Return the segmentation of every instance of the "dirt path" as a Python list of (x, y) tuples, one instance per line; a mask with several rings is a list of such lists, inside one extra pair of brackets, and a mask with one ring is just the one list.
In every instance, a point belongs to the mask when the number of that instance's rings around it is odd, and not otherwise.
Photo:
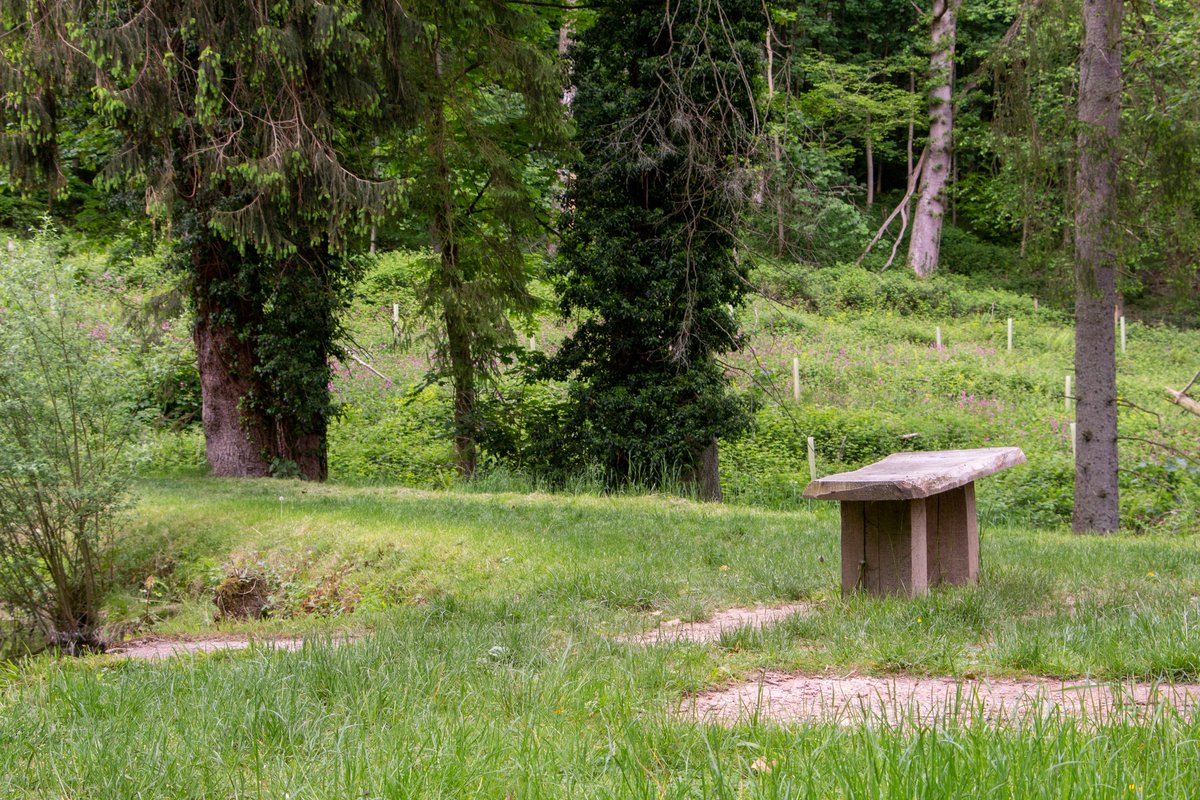
[(709, 620), (697, 622), (685, 622), (679, 619), (674, 619), (663, 622), (657, 627), (641, 634), (620, 638), (623, 642), (645, 644), (683, 641), (692, 642), (709, 642), (719, 640), (724, 632), (746, 627), (761, 628), (778, 622), (795, 614), (809, 610), (811, 606), (803, 602), (777, 606), (758, 606), (750, 608), (732, 608), (714, 613)]
[(903, 722), (927, 725), (952, 719), (1000, 724), (1037, 717), (1070, 716), (1098, 722), (1119, 718), (1143, 720), (1162, 706), (1171, 706), (1190, 718), (1200, 704), (1200, 684), (1105, 684), (1083, 681), (1065, 682), (1047, 679), (1015, 680), (959, 680), (948, 678), (841, 676), (810, 676), (768, 672), (758, 681), (685, 698), (679, 710), (684, 715), (729, 724), (755, 716), (780, 722), (835, 721), (846, 725), (872, 721)]
[[(301, 649), (305, 640), (301, 637), (257, 638), (240, 637), (232, 635), (222, 635), (183, 639), (148, 636), (124, 642), (109, 649), (107, 654), (127, 658), (145, 660), (158, 660), (172, 657), (230, 650), (244, 650), (254, 645), (266, 648), (294, 651)], [(308, 637), (315, 641), (330, 641), (336, 646), (348, 640), (344, 638)]]

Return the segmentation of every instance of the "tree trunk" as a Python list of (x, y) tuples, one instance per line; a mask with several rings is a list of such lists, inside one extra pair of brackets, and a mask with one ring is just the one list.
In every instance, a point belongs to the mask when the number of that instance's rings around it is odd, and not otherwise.
[[(905, 175), (911, 185), (912, 179), (912, 141), (914, 136), (916, 136), (916, 122), (912, 118), (912, 114), (908, 114), (908, 136), (905, 143), (906, 154), (908, 157), (908, 171)], [(911, 72), (908, 72), (908, 94), (913, 95), (917, 95), (917, 76)]]
[[(246, 331), (262, 314), (256, 298), (243, 297), (236, 307), (226, 307), (209, 287), (228, 278), (239, 255), (232, 246), (216, 243), (200, 247), (194, 258), (196, 317), (193, 331), (201, 389), (201, 416), (210, 475), (221, 477), (261, 477), (271, 475), (274, 460), (294, 463), (299, 478), (322, 481), (327, 477), (326, 428), (325, 419), (299, 420), (285, 415), (270, 417), (250, 407), (247, 400), (253, 396), (267, 403), (273, 390), (255, 376), (259, 358)], [(312, 356), (317, 369), (327, 364), (327, 352)], [(284, 264), (281, 269), (300, 269), (296, 264)]]
[(919, 277), (929, 277), (938, 267), (942, 227), (946, 209), (946, 188), (952, 165), (953, 108), (952, 103), (953, 63), (956, 33), (956, 14), (960, 0), (935, 0), (933, 6), (932, 35), (933, 50), (930, 63), (929, 117), (930, 125), (928, 152), (921, 178), (921, 189), (914, 217), (908, 257), (909, 265)]
[(875, 196), (875, 167), (872, 136), (870, 128), (871, 120), (869, 112), (866, 116), (866, 123), (867, 127), (865, 145), (866, 171), (866, 204), (867, 208), (873, 207)]
[(197, 351), (202, 403), (202, 424), (205, 436), (206, 455), (211, 475), (222, 477), (263, 477), (270, 472), (265, 456), (269, 449), (269, 438), (263, 419), (243, 408), (242, 399), (251, 393), (253, 357), (249, 343), (239, 341), (235, 331), (227, 325), (216, 323), (216, 309), (199, 309), (193, 333)]
[(788, 247), (784, 198), (785, 184), (782, 147), (779, 134), (774, 134), (772, 138), (772, 153), (776, 170), (776, 185), (774, 194), (775, 204), (775, 246), (776, 255), (781, 256), (786, 254)]
[[(457, 469), (463, 477), (473, 477), (477, 465), (475, 405), (476, 398), (474, 361), (472, 357), (471, 334), (466, 307), (464, 280), (455, 231), (455, 211), (452, 178), (446, 150), (449, 136), (445, 107), (439, 100), (432, 112), (428, 150), (432, 170), (432, 193), (431, 237), (434, 251), (439, 254), (439, 275), (436, 280), (440, 293), (447, 339), (446, 353), (454, 396), (453, 419)], [(436, 76), (441, 77), (440, 60), (436, 67)]]
[[(447, 336), (447, 346), (454, 397), (453, 416), (457, 469), (464, 478), (473, 476), (477, 467), (475, 407), (476, 403), (476, 393), (474, 367), (471, 351), (470, 333), (460, 303), (452, 288), (444, 294), (444, 320)], [(447, 257), (444, 250), (443, 259)]]
[(1073, 529), (1077, 532), (1113, 532), (1119, 527), (1115, 330), (1112, 315), (1116, 302), (1116, 197), (1121, 89), (1121, 60), (1120, 35), (1122, 11), (1121, 0), (1085, 0), (1083, 9), (1084, 39), (1080, 60), (1078, 160), (1075, 225), (1076, 331), (1075, 335), (1076, 409), (1076, 461)]
[(700, 454), (697, 463), (685, 476), (685, 482), (695, 487), (699, 499), (706, 501), (719, 502), (723, 501), (723, 496), (720, 484), (719, 463), (719, 446), (715, 436)]

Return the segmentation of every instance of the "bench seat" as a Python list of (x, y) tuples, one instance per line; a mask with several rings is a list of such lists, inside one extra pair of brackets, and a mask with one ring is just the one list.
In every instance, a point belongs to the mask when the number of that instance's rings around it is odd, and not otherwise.
[(962, 450), (897, 453), (855, 471), (828, 476), (811, 482), (804, 491), (805, 498), (841, 501), (842, 593), (863, 590), (875, 594), (922, 594), (938, 583), (964, 584), (978, 580), (979, 549), (974, 480), (1026, 462), (1023, 452), (1016, 446)]

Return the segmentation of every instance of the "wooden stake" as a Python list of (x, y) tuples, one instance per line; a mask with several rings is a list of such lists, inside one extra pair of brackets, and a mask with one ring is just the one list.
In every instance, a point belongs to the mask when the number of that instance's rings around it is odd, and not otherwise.
[(532, 352), (537, 350), (537, 340), (535, 335), (531, 335), (529, 341), (529, 348)]
[(1076, 434), (1077, 426), (1076, 422), (1070, 422), (1070, 434), (1073, 460), (1077, 455)]
[(393, 303), (392, 308), (392, 319), (393, 323), (398, 323), (400, 318), (399, 305), (398, 303)]
[(817, 480), (816, 466), (815, 445), (814, 437), (807, 437), (807, 452), (810, 475), (810, 480)]
[(1033, 309), (1036, 313), (1037, 312), (1039, 308), (1039, 302), (1038, 298), (1035, 297), (1033, 300)]
[(1072, 399), (1072, 376), (1068, 373), (1065, 377), (1064, 401), (1065, 410), (1069, 413), (1071, 411)]
[(935, 332), (936, 342), (936, 349), (941, 350), (942, 348), (942, 339), (941, 330), (940, 326), (936, 326)]
[(792, 373), (793, 395), (794, 401), (799, 404), (800, 400), (799, 358), (794, 356), (792, 363)]
[(1122, 353), (1126, 353), (1126, 320), (1124, 316), (1120, 316), (1120, 340)]
[(1007, 324), (1007, 348), (1010, 353), (1013, 348), (1013, 319), (1008, 317)]

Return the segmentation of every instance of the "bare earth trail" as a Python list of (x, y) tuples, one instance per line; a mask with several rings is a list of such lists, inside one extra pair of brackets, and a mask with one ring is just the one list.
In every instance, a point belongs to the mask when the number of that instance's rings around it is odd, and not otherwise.
[[(1119, 718), (1141, 720), (1163, 708), (1172, 708), (1190, 717), (1200, 705), (1200, 684), (1104, 683), (1083, 680), (1065, 681), (1041, 678), (980, 680), (937, 677), (834, 675), (807, 676), (767, 671), (754, 681), (685, 698), (678, 709), (684, 717), (730, 724), (756, 717), (784, 723), (836, 721), (847, 725), (880, 720), (893, 724), (902, 721), (924, 725), (952, 720), (997, 723), (1058, 715), (1101, 721)], [(649, 645), (674, 642), (717, 642), (725, 632), (747, 627), (762, 628), (813, 608), (808, 604), (795, 604), (728, 609), (714, 613), (708, 621), (688, 623), (675, 618), (623, 642)]]
[(174, 657), (233, 650), (245, 650), (255, 646), (265, 649), (276, 649), (288, 651), (296, 651), (302, 648), (306, 639), (316, 643), (330, 643), (336, 646), (351, 640), (345, 637), (312, 636), (308, 637), (257, 637), (251, 638), (233, 635), (217, 635), (183, 639), (152, 636), (145, 636), (115, 645), (107, 650), (107, 655), (139, 660), (159, 660)]
[(924, 726), (952, 721), (999, 724), (1051, 717), (1077, 717), (1090, 722), (1125, 720), (1144, 722), (1156, 712), (1173, 709), (1190, 718), (1200, 704), (1200, 684), (1103, 683), (1032, 678), (1028, 679), (961, 680), (941, 677), (812, 676), (765, 671), (758, 680), (685, 698), (678, 709), (682, 716), (726, 724), (757, 718), (781, 722), (839, 722), (847, 725), (868, 722), (904, 723)]
[(748, 608), (732, 608), (716, 612), (707, 621), (685, 622), (679, 619), (665, 621), (655, 628), (634, 636), (622, 637), (620, 641), (639, 644), (652, 644), (682, 641), (700, 643), (718, 641), (726, 631), (733, 631), (743, 628), (761, 628), (781, 621), (793, 615), (810, 610), (812, 605), (804, 603), (794, 603), (776, 606), (759, 606)]
[[(1154, 714), (1178, 712), (1191, 719), (1200, 707), (1200, 684), (1162, 684), (1139, 682), (1103, 683), (1084, 680), (1065, 681), (1043, 678), (1011, 679), (959, 679), (944, 677), (837, 675), (800, 675), (767, 671), (752, 681), (683, 698), (676, 711), (683, 718), (729, 725), (755, 718), (780, 722), (835, 722), (845, 725), (872, 723), (929, 725), (954, 721), (1002, 724), (1049, 717), (1075, 717), (1094, 723), (1118, 720), (1144, 722)], [(810, 604), (794, 603), (785, 605), (732, 608), (717, 612), (707, 621), (687, 622), (673, 618), (643, 633), (620, 639), (627, 644), (651, 645), (678, 642), (706, 643), (718, 641), (724, 633), (745, 628), (763, 628), (812, 609)], [(112, 647), (109, 654), (128, 659), (151, 660), (257, 647), (290, 651), (301, 650), (305, 637), (254, 637), (219, 635), (184, 639), (147, 636)], [(341, 645), (360, 637), (309, 637), (310, 641)]]

